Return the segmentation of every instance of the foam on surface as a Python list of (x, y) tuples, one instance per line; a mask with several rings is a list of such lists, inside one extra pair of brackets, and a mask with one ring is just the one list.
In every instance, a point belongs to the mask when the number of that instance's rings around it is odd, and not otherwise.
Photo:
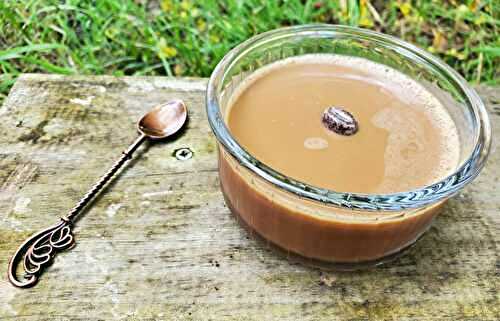
[[(232, 106), (245, 91), (258, 80), (270, 73), (281, 68), (296, 64), (329, 64), (351, 68), (363, 73), (361, 80), (380, 87), (380, 91), (389, 93), (419, 109), (439, 132), (441, 147), (445, 152), (441, 153), (439, 162), (435, 164), (431, 174), (427, 173), (429, 180), (428, 184), (436, 182), (451, 174), (456, 168), (459, 162), (460, 153), (459, 149), (460, 143), (458, 133), (452, 118), (439, 100), (419, 83), (400, 72), (385, 65), (379, 64), (363, 58), (329, 54), (310, 54), (284, 59), (270, 64), (259, 69), (248, 76), (235, 88), (229, 100), (225, 115), (226, 123)], [(375, 114), (371, 120), (375, 126), (385, 129), (390, 133), (388, 147), (385, 154), (385, 176), (394, 178), (398, 183), (398, 187), (390, 186), (391, 182), (385, 182), (389, 186), (381, 186), (381, 190), (394, 190), (403, 191), (415, 188), (410, 182), (405, 186), (405, 175), (408, 175), (414, 161), (413, 154), (422, 149), (422, 144), (418, 142), (418, 137), (425, 135), (424, 130), (417, 121), (409, 125), (407, 120), (412, 118), (412, 110), (395, 109), (389, 106)], [(316, 144), (320, 141), (317, 139), (304, 141), (304, 146), (311, 149), (328, 148), (328, 143)], [(343, 78), (355, 79), (358, 75), (342, 75)], [(420, 155), (418, 161), (425, 161), (425, 155)], [(421, 175), (422, 173), (412, 172), (411, 175)], [(414, 143), (406, 144), (410, 140)]]

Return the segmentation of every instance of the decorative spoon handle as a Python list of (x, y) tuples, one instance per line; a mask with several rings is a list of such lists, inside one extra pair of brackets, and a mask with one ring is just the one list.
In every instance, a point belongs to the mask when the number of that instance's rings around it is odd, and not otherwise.
[[(71, 228), (75, 218), (94, 198), (114, 175), (132, 155), (137, 148), (146, 140), (147, 136), (142, 133), (126, 150), (122, 152), (122, 155), (113, 165), (70, 211), (67, 216), (61, 218), (60, 222), (35, 234), (25, 241), (17, 250), (9, 262), (8, 273), (8, 279), (15, 287), (25, 288), (34, 286), (38, 280), (45, 267), (51, 263), (53, 258), (58, 252), (72, 247), (75, 243)], [(23, 263), (25, 274), (25, 281), (20, 281), (16, 276), (16, 268), (24, 255)]]
[(143, 143), (147, 136), (142, 133), (129, 147), (129, 148), (122, 152), (122, 155), (113, 165), (92, 187), (75, 206), (74, 206), (66, 217), (68, 220), (73, 221), (74, 219), (81, 211), (99, 192), (106, 184), (109, 180), (123, 165), (126, 161), (130, 159), (134, 151)]

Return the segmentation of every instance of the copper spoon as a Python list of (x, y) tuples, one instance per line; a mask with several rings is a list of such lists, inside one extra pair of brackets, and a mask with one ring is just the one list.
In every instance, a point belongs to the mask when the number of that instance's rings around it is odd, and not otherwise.
[[(60, 222), (31, 236), (20, 246), (10, 260), (8, 270), (8, 279), (14, 286), (22, 288), (30, 287), (36, 284), (44, 268), (51, 263), (52, 259), (58, 252), (72, 247), (75, 243), (71, 228), (76, 218), (82, 211), (94, 198), (119, 169), (129, 160), (136, 149), (148, 138), (154, 140), (162, 139), (177, 133), (185, 124), (187, 117), (187, 109), (182, 100), (173, 100), (167, 103), (155, 107), (141, 118), (136, 125), (140, 135), (122, 154), (122, 155), (113, 165), (70, 211), (66, 216), (62, 217)], [(23, 263), (25, 273), (24, 280), (19, 280), (16, 276), (16, 268), (24, 255)]]

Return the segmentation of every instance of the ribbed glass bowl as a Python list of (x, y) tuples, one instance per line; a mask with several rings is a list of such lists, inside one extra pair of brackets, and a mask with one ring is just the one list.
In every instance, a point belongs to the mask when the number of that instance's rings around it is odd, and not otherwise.
[[(209, 123), (219, 144), (219, 169), (223, 193), (230, 208), (250, 230), (287, 252), (297, 254), (314, 264), (327, 262), (329, 266), (345, 269), (351, 269), (375, 264), (411, 245), (426, 231), (444, 201), (459, 191), (479, 174), (487, 158), (491, 140), (491, 130), (485, 107), (475, 92), (460, 75), (439, 59), (412, 45), (391, 36), (358, 28), (332, 25), (305, 25), (274, 30), (256, 36), (244, 42), (226, 54), (211, 75), (207, 88), (206, 107)], [(224, 118), (232, 94), (239, 84), (255, 71), (269, 64), (289, 57), (318, 53), (361, 57), (391, 67), (417, 81), (434, 94), (448, 111), (458, 130), (460, 145), (460, 161), (453, 174), (424, 188), (383, 195), (350, 193), (320, 188), (291, 178), (264, 164), (243, 148), (231, 134)], [(356, 244), (350, 254), (340, 248), (349, 246), (348, 242)], [(296, 233), (292, 238), (279, 229), (288, 229), (285, 233)], [(314, 238), (315, 233), (326, 235), (321, 239)], [(269, 193), (273, 195), (273, 201), (264, 199)], [(389, 234), (398, 236), (391, 240), (387, 238)], [(383, 243), (376, 247), (372, 243)]]

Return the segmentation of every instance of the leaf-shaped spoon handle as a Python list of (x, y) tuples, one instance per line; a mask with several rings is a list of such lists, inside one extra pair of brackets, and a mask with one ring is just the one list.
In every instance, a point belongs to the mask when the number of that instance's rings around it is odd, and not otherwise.
[[(66, 217), (61, 218), (61, 222), (39, 232), (28, 239), (19, 247), (9, 262), (8, 273), (8, 279), (14, 286), (23, 288), (35, 285), (44, 268), (49, 265), (54, 257), (57, 253), (74, 245), (74, 238), (71, 231), (72, 223), (77, 215), (87, 206), (113, 176), (123, 165), (146, 138), (146, 134), (141, 134), (113, 165), (70, 211)], [(25, 273), (24, 280), (19, 280), (16, 276), (16, 271), (18, 263), (22, 260), (24, 254), (23, 264)]]

